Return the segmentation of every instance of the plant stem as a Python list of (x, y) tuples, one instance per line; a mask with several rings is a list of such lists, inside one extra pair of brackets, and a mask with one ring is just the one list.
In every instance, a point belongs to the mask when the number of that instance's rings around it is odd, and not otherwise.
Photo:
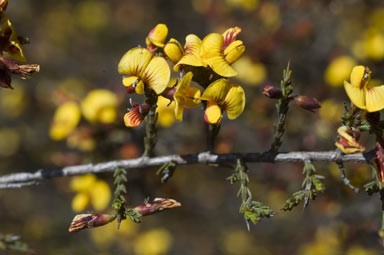
[(217, 137), (220, 130), (221, 125), (220, 124), (214, 125), (216, 124), (207, 124), (207, 141), (206, 150), (212, 152), (214, 148), (215, 144), (216, 137)]
[(144, 139), (144, 151), (143, 156), (151, 157), (154, 156), (154, 150), (157, 140), (157, 129), (156, 125), (157, 121), (157, 115), (156, 111), (157, 105), (157, 100), (158, 96), (152, 91), (146, 91), (146, 102), (150, 107), (148, 114), (145, 119), (146, 123), (146, 135)]
[(292, 71), (290, 69), (289, 62), (287, 68), (283, 72), (283, 78), (280, 84), (283, 97), (279, 99), (276, 105), (277, 109), (278, 118), (274, 126), (274, 138), (271, 147), (269, 151), (276, 153), (279, 149), (282, 143), (282, 137), (285, 131), (284, 128), (289, 107), (289, 103), (291, 100), (291, 96), (293, 89), (291, 83), (291, 75)]

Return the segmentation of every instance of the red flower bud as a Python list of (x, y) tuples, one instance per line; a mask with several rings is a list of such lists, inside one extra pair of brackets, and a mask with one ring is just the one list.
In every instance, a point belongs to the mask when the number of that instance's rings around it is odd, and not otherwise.
[(314, 98), (306, 96), (297, 96), (293, 98), (294, 103), (298, 106), (306, 110), (313, 112), (318, 109), (322, 107), (316, 98)]
[(114, 215), (105, 214), (97, 213), (92, 213), (90, 214), (80, 214), (75, 216), (69, 228), (69, 232), (77, 232), (81, 230), (86, 228), (97, 227), (107, 224), (115, 220), (116, 216)]
[(145, 216), (157, 213), (162, 211), (166, 209), (169, 209), (181, 206), (181, 205), (182, 204), (175, 200), (171, 199), (160, 198), (156, 198), (151, 202), (147, 201), (142, 204), (135, 207), (134, 210), (138, 211), (142, 216)]
[(282, 92), (279, 88), (272, 86), (269, 85), (264, 88), (263, 94), (269, 98), (274, 99), (280, 99), (282, 96)]

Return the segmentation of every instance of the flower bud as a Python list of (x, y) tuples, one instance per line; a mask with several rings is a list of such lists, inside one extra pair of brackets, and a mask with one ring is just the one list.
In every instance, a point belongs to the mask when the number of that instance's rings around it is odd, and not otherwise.
[(70, 226), (68, 231), (71, 232), (77, 232), (83, 229), (102, 226), (111, 222), (116, 219), (116, 215), (103, 214), (99, 213), (93, 213), (89, 214), (80, 214), (75, 216)]
[(383, 182), (384, 184), (384, 150), (382, 146), (379, 142), (376, 142), (376, 154), (374, 160), (378, 174), (379, 177), (382, 183)]
[(157, 47), (161, 47), (160, 48), (164, 47), (164, 42), (168, 34), (168, 29), (166, 25), (164, 24), (159, 24), (149, 32), (148, 37), (147, 35), (148, 40), (146, 40), (147, 46), (149, 46), (151, 45), (148, 45), (148, 41)]
[(282, 98), (282, 92), (279, 88), (272, 86), (269, 85), (264, 88), (263, 94), (269, 98), (274, 99), (278, 99)]
[(167, 57), (174, 63), (178, 63), (184, 54), (184, 50), (182, 46), (176, 39), (172, 38), (165, 44), (165, 45), (163, 49), (164, 52)]
[(139, 205), (133, 209), (137, 211), (143, 216), (145, 216), (157, 213), (162, 211), (166, 209), (169, 209), (181, 206), (181, 203), (175, 200), (171, 199), (160, 198), (156, 198), (151, 202), (147, 202), (149, 201), (144, 202), (144, 204)]
[(235, 41), (237, 37), (240, 33), (241, 32), (241, 28), (237, 27), (227, 29), (222, 35), (223, 39), (223, 44), (222, 48), (225, 49), (233, 42)]
[(360, 153), (365, 151), (365, 147), (361, 145), (358, 141), (360, 136), (360, 132), (358, 129), (350, 130), (345, 126), (340, 126), (337, 131), (339, 135), (339, 139), (335, 144), (336, 147), (340, 149), (343, 153), (347, 154)]
[(322, 107), (316, 98), (314, 98), (306, 96), (298, 96), (293, 98), (295, 104), (300, 107), (306, 110), (313, 112), (318, 109)]
[(225, 48), (224, 53), (224, 57), (226, 61), (230, 64), (234, 63), (236, 61), (244, 54), (245, 50), (245, 46), (244, 46), (242, 41), (238, 40), (236, 40), (229, 44), (227, 48)]
[(25, 79), (30, 77), (34, 72), (39, 72), (40, 66), (36, 64), (32, 64), (20, 65), (15, 61), (7, 58), (1, 57), (0, 56), (0, 61), (6, 69), (7, 68), (11, 73), (22, 76), (21, 77), (21, 78)]
[(149, 105), (145, 104), (134, 104), (132, 101), (131, 103), (132, 107), (124, 116), (124, 122), (127, 127), (135, 127), (141, 124), (142, 121), (148, 113), (149, 111)]

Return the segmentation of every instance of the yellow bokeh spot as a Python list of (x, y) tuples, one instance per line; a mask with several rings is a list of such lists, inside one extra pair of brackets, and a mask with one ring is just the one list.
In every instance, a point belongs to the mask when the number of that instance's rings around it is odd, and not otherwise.
[(238, 73), (238, 75), (236, 78), (249, 85), (258, 85), (264, 81), (267, 75), (267, 71), (265, 65), (260, 62), (253, 62), (249, 56), (243, 56), (243, 57), (233, 64), (234, 69), (236, 69)]
[(226, 0), (226, 2), (230, 7), (242, 9), (246, 11), (251, 11), (255, 9), (258, 6), (259, 0)]
[(81, 104), (81, 109), (84, 116), (87, 120), (93, 123), (96, 122), (100, 122), (105, 124), (112, 123), (116, 120), (116, 108), (118, 104), (118, 99), (116, 95), (112, 92), (108, 90), (101, 89), (97, 89), (89, 92)]
[(89, 192), (91, 196), (91, 201), (92, 205), (95, 210), (100, 211), (104, 210), (109, 204), (111, 197), (111, 193), (110, 189), (108, 185), (105, 181), (99, 180), (95, 182), (91, 189), (90, 188)]
[(81, 116), (80, 109), (76, 102), (71, 101), (63, 104), (57, 108), (54, 115), (53, 122), (50, 129), (50, 137), (55, 140), (61, 140), (67, 137), (76, 127), (80, 120)]
[(89, 31), (97, 31), (102, 29), (106, 27), (109, 22), (109, 7), (107, 2), (101, 1), (87, 0), (89, 1), (82, 1), (76, 6), (75, 13), (75, 19), (77, 20), (77, 24), (83, 28)]
[(11, 129), (5, 128), (7, 129), (0, 129), (0, 156), (7, 157), (12, 155), (16, 153), (20, 145), (20, 137), (17, 131)]
[(82, 211), (88, 206), (90, 202), (90, 198), (87, 192), (81, 192), (77, 194), (76, 194), (72, 201), (72, 207), (73, 211), (77, 212), (81, 212)]
[(92, 187), (96, 180), (96, 176), (94, 175), (89, 174), (87, 175), (73, 177), (70, 183), (70, 186), (71, 190), (80, 192), (83, 191), (89, 190)]
[(347, 56), (341, 56), (332, 60), (327, 67), (324, 76), (325, 81), (329, 84), (333, 86), (342, 86), (344, 81), (344, 80), (348, 80), (352, 69), (356, 64), (356, 63), (351, 57)]
[(156, 228), (145, 233), (139, 236), (134, 242), (134, 250), (135, 254), (149, 254), (153, 255), (160, 254), (164, 254), (168, 252), (172, 243), (172, 237), (168, 230), (161, 228)]
[(342, 103), (331, 99), (327, 99), (322, 102), (321, 107), (318, 112), (321, 119), (325, 120), (329, 122), (338, 122), (342, 116), (344, 111), (344, 108)]
[[(1, 90), (0, 93), (0, 111), (2, 116), (6, 116), (12, 118), (17, 117), (22, 113), (25, 108), (27, 99), (25, 95), (25, 89), (21, 86), (17, 86), (17, 89), (11, 91), (9, 90)], [(15, 88), (15, 83), (17, 84), (17, 82), (13, 82), (12, 83), (12, 84)]]

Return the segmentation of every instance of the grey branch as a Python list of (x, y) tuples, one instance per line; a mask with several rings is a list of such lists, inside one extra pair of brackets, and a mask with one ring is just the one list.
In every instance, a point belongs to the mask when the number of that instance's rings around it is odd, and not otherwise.
[(123, 160), (118, 160), (94, 164), (88, 164), (69, 166), (57, 169), (41, 169), (35, 172), (23, 172), (6, 175), (0, 177), (0, 189), (13, 188), (19, 188), (23, 186), (33, 185), (43, 180), (60, 177), (109, 172), (113, 172), (118, 166), (127, 169), (132, 169), (149, 167), (154, 166), (160, 166), (167, 162), (172, 161), (179, 165), (194, 164), (213, 164), (234, 163), (237, 159), (241, 159), (245, 162), (268, 162), (272, 163), (287, 162), (302, 162), (305, 160), (331, 162), (344, 162), (369, 163), (375, 153), (373, 152), (345, 155), (341, 155), (335, 151), (329, 151), (327, 152), (297, 152), (275, 153), (268, 152), (256, 153), (241, 153), (219, 154), (213, 154), (208, 152), (204, 152), (195, 154), (179, 155), (171, 155), (155, 157), (140, 157), (135, 159)]

